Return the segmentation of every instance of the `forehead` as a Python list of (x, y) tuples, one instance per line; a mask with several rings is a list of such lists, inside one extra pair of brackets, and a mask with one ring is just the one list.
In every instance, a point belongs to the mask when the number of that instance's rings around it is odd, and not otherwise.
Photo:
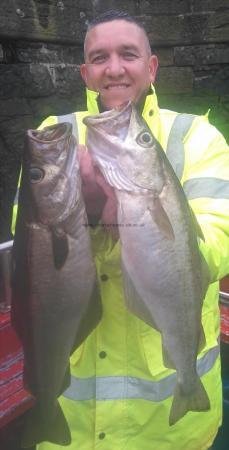
[(144, 31), (140, 27), (133, 23), (122, 20), (116, 20), (108, 22), (102, 23), (97, 25), (90, 30), (88, 32), (85, 39), (85, 55), (88, 56), (92, 52), (102, 49), (116, 48), (125, 46), (126, 47), (135, 47), (141, 49), (146, 49), (147, 45), (147, 40)]

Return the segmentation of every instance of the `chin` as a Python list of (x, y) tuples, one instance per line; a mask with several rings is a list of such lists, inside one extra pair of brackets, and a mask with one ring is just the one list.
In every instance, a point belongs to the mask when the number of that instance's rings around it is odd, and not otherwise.
[(131, 100), (129, 99), (125, 99), (121, 98), (123, 99), (118, 99), (114, 101), (114, 98), (112, 101), (104, 103), (104, 105), (105, 109), (109, 110), (121, 107), (128, 103)]
[(129, 102), (134, 100), (128, 96), (122, 95), (118, 96), (114, 94), (114, 96), (109, 98), (102, 98), (101, 96), (101, 102), (103, 106), (106, 110), (110, 110), (121, 106)]

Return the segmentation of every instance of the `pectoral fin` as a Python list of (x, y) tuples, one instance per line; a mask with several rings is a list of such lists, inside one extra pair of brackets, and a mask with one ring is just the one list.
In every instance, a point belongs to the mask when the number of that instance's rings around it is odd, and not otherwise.
[(66, 234), (59, 234), (58, 231), (53, 228), (52, 231), (52, 242), (53, 254), (54, 264), (56, 268), (58, 270), (62, 268), (67, 258), (69, 249), (68, 248), (68, 240)]
[(167, 239), (172, 240), (174, 241), (175, 239), (173, 228), (167, 214), (166, 213), (161, 203), (159, 198), (155, 198), (154, 203), (154, 207), (152, 210), (150, 207), (148, 208), (151, 214), (154, 221), (157, 225), (160, 230), (164, 235)]
[(123, 274), (124, 288), (126, 307), (134, 314), (143, 321), (154, 329), (159, 330), (153, 318), (152, 313), (148, 307), (144, 299), (144, 295), (141, 295), (138, 291), (137, 287), (136, 287), (134, 282), (129, 274), (127, 269), (122, 262), (122, 270)]

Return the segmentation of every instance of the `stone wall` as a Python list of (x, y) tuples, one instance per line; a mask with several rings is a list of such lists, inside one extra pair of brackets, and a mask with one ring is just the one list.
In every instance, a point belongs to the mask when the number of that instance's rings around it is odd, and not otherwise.
[(0, 177), (0, 241), (10, 239), (10, 225), (12, 206), (15, 193), (23, 148), (24, 133), (27, 128), (36, 128), (43, 118), (51, 114), (61, 114), (85, 108), (85, 98), (83, 86), (79, 73), (79, 65), (83, 60), (83, 40), (88, 21), (99, 12), (112, 7), (125, 9), (142, 20), (147, 31), (153, 51), (159, 56), (160, 66), (156, 84), (160, 106), (168, 108), (201, 114), (211, 108), (210, 119), (224, 134), (229, 141), (229, 5), (228, 0), (128, 0), (122, 1), (94, 0), (1, 0), (0, 13)]

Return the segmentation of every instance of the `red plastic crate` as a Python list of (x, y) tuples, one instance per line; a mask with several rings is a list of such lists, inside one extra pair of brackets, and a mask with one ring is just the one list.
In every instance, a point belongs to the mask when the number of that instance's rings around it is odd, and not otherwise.
[(221, 323), (221, 340), (225, 343), (229, 343), (229, 276), (226, 276), (220, 283), (220, 303)]
[(19, 340), (10, 323), (10, 312), (0, 314), (0, 428), (4, 426), (11, 421), (24, 412), (33, 405), (34, 401), (33, 397), (23, 388), (23, 351)]

